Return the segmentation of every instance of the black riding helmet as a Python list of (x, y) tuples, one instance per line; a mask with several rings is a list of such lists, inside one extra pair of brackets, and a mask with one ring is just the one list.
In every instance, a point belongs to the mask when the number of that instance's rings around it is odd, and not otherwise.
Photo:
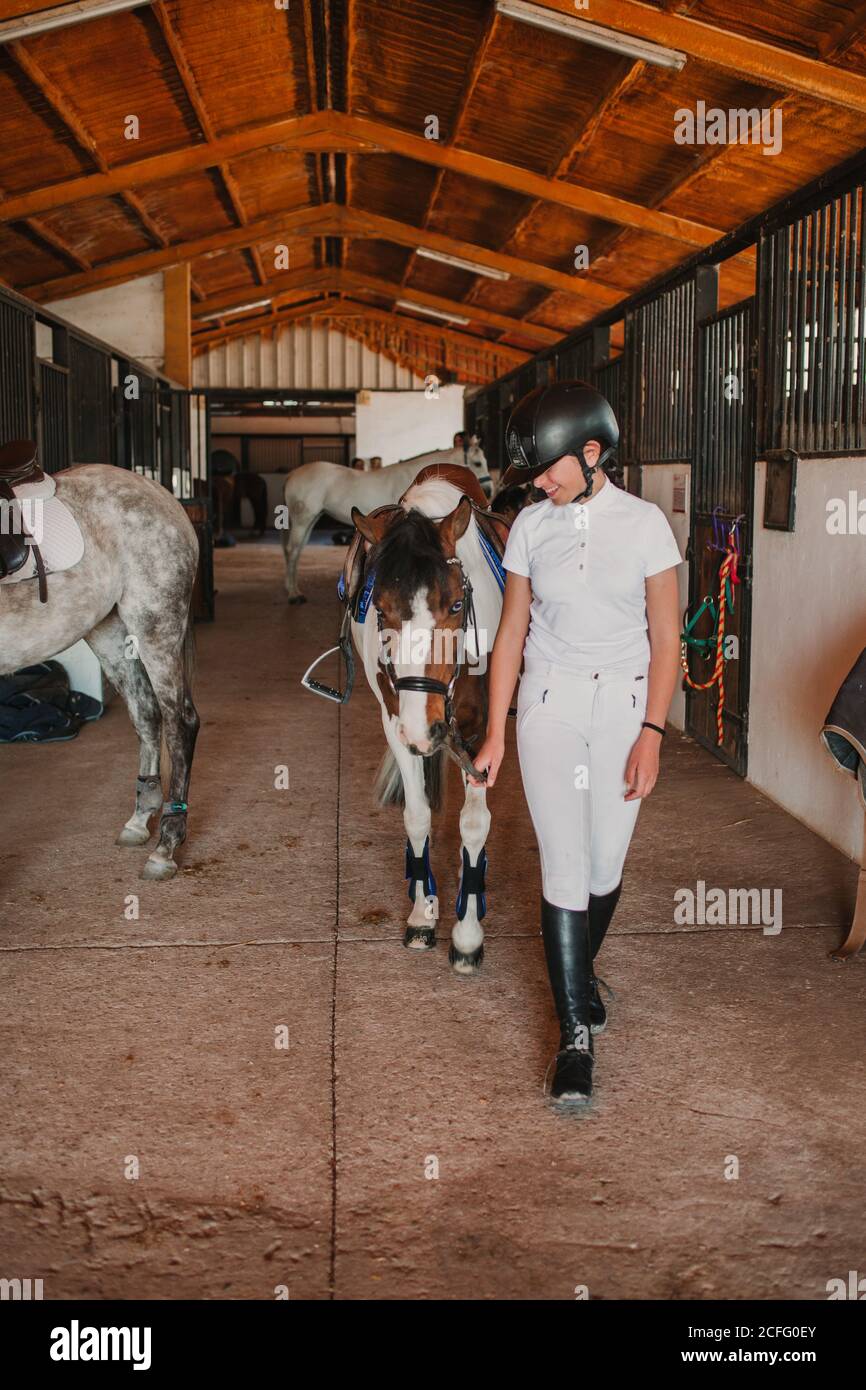
[[(576, 380), (538, 386), (522, 398), (512, 410), (506, 432), (506, 445), (511, 464), (501, 480), (501, 485), (531, 480), (564, 455), (574, 454), (580, 462), (587, 486), (577, 501), (590, 494), (595, 468), (602, 466), (617, 449), (620, 433), (615, 414), (607, 399), (589, 383)], [(582, 448), (591, 440), (596, 440), (603, 448), (597, 465), (589, 469)]]

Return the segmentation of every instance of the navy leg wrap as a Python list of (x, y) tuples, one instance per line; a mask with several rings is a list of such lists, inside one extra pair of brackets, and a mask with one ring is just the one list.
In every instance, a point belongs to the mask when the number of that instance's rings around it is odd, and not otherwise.
[(481, 849), (476, 867), (470, 864), (467, 848), (462, 848), (462, 865), (460, 881), (456, 903), (456, 917), (462, 921), (466, 914), (469, 894), (477, 894), (477, 914), (480, 921), (486, 915), (485, 874), (487, 863), (486, 847)]
[(405, 876), (409, 881), (408, 890), (409, 900), (415, 902), (415, 884), (420, 881), (423, 886), (423, 896), (428, 897), (436, 894), (436, 883), (430, 867), (429, 848), (429, 835), (425, 840), (424, 849), (420, 857), (414, 854), (410, 840), (407, 837)]

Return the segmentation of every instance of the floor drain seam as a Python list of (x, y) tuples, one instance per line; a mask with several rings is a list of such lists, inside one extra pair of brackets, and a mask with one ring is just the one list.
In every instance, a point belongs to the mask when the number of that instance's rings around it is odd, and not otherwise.
[(331, 1196), (331, 1232), (329, 1262), (329, 1299), (334, 1300), (336, 1296), (337, 1196), (337, 1127), (336, 1064), (336, 1014), (340, 911), (340, 847), (342, 768), (342, 734), (343, 730), (342, 705), (338, 705), (336, 711), (337, 732), (336, 765), (335, 899), (335, 910), (333, 934), (331, 1024), (331, 1159), (332, 1173)]
[[(0, 956), (5, 955), (59, 951), (116, 951), (189, 949), (195, 950), (237, 949), (329, 945), (336, 947), (337, 943), (345, 947), (364, 944), (389, 944), (402, 947), (402, 941), (397, 935), (340, 938), (338, 924), (333, 934), (322, 938), (280, 938), (251, 940), (216, 940), (203, 942), (175, 941), (56, 943), (26, 944), (0, 946)], [(700, 929), (667, 929), (620, 931), (614, 934), (621, 939), (672, 937), (697, 937), (750, 932), (763, 934), (764, 929), (759, 923), (747, 926), (713, 926)], [(793, 931), (846, 930), (845, 925), (837, 922), (815, 923), (790, 923), (777, 935)], [(489, 936), (490, 945), (500, 941), (535, 941), (539, 933), (507, 933), (498, 932)], [(395, 924), (394, 933), (399, 932), (399, 924)], [(339, 882), (339, 860), (336, 876)]]

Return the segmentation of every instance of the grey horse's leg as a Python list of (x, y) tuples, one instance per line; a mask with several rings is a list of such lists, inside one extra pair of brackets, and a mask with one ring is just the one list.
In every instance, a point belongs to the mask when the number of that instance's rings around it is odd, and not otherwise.
[(281, 532), (286, 568), (285, 585), (289, 603), (296, 604), (306, 602), (305, 596), (301, 593), (298, 582), (298, 573), (300, 558), (315, 525), (322, 513), (319, 511), (314, 513), (292, 510), (290, 514), (291, 520), (290, 528)]
[(162, 717), (150, 680), (144, 667), (138, 658), (126, 628), (116, 613), (112, 613), (86, 636), (86, 641), (96, 655), (107, 678), (125, 700), (132, 722), (140, 741), (139, 766), (134, 812), (116, 840), (119, 845), (138, 846), (145, 844), (150, 837), (149, 820), (162, 809), (162, 789), (160, 777), (160, 760)]
[(186, 675), (182, 641), (169, 649), (159, 637), (142, 637), (138, 638), (140, 656), (149, 677), (162, 715), (163, 735), (169, 762), (169, 781), (167, 798), (160, 823), (158, 844), (147, 860), (142, 877), (149, 879), (168, 879), (176, 873), (175, 851), (187, 838), (187, 801), (193, 756), (200, 723)]

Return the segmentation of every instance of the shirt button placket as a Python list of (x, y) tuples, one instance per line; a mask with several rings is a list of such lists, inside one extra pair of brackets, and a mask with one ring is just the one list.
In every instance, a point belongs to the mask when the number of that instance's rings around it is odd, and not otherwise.
[(578, 556), (577, 575), (578, 581), (582, 583), (586, 582), (588, 566), (588, 514), (585, 505), (577, 504), (575, 508), (574, 524), (579, 536), (578, 545)]

